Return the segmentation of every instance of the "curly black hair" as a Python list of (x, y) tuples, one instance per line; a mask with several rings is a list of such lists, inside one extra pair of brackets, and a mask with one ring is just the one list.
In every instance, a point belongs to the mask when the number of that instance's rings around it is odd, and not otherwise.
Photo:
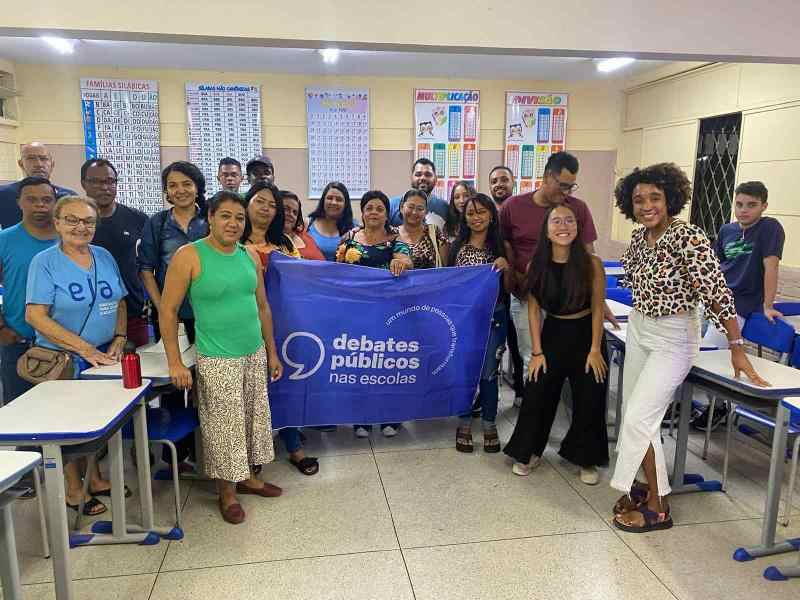
[(637, 168), (624, 178), (619, 179), (614, 190), (615, 204), (626, 218), (635, 221), (633, 206), (633, 192), (637, 185), (642, 183), (655, 185), (659, 189), (663, 191), (666, 197), (667, 210), (668, 216), (677, 216), (691, 199), (691, 184), (685, 173), (673, 163), (659, 163), (641, 169)]

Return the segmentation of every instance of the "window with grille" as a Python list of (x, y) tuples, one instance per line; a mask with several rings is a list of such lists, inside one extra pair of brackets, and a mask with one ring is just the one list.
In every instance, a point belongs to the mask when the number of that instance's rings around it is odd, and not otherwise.
[(701, 228), (711, 240), (715, 239), (721, 226), (730, 221), (736, 177), (737, 162), (742, 118), (741, 113), (701, 119), (697, 150), (690, 221)]

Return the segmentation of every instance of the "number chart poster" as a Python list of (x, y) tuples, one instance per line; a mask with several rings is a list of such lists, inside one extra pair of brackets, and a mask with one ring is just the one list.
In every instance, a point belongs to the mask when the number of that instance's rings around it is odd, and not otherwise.
[[(224, 157), (231, 157), (240, 161), (244, 168), (248, 160), (262, 154), (261, 105), (260, 87), (246, 84), (186, 83), (186, 94), (189, 152), (189, 160), (199, 166), (206, 179), (207, 195), (213, 194), (221, 189), (217, 177), (219, 160)], [(248, 182), (244, 181), (242, 185), (246, 187)]]
[(319, 198), (325, 186), (331, 181), (339, 181), (345, 184), (352, 198), (361, 197), (370, 187), (369, 106), (369, 90), (363, 89), (306, 88), (309, 184), (309, 198)]
[(479, 110), (480, 92), (476, 90), (445, 90), (415, 89), (415, 158), (428, 158), (435, 163), (438, 180), (433, 194), (444, 200), (449, 199), (451, 190), (457, 181), (462, 179), (477, 184), (479, 140)]
[(506, 92), (505, 155), (505, 164), (511, 168), (516, 176), (515, 193), (524, 193), (533, 191), (539, 187), (542, 181), (545, 164), (550, 154), (564, 150), (565, 146), (568, 94), (530, 92)]
[(104, 79), (100, 78), (81, 78), (80, 82), (86, 158), (103, 158), (109, 160), (118, 171), (117, 200), (150, 215), (164, 208), (160, 177), (161, 168), (160, 145), (159, 97), (157, 81)]

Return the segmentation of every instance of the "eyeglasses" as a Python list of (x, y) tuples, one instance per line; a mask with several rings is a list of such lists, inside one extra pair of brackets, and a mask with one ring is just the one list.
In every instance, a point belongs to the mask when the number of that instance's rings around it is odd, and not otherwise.
[(551, 217), (549, 221), (551, 225), (558, 226), (565, 225), (569, 226), (573, 226), (577, 224), (576, 218), (572, 217)]
[(560, 181), (557, 177), (553, 176), (553, 180), (558, 184), (561, 191), (565, 193), (569, 193), (575, 191), (579, 189), (579, 185), (574, 183), (574, 184), (565, 183)]
[(74, 228), (81, 224), (85, 226), (90, 229), (96, 228), (97, 222), (96, 218), (91, 217), (83, 219), (76, 217), (72, 215), (66, 215), (59, 219), (65, 222), (69, 226)]
[(109, 177), (110, 178), (87, 178), (83, 181), (92, 185), (100, 186), (105, 185), (112, 186), (116, 186), (118, 182), (118, 179)]

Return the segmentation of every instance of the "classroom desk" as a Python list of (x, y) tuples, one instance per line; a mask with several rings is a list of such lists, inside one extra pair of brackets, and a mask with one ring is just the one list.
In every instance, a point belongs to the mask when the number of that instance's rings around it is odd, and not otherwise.
[[(795, 566), (769, 566), (764, 572), (764, 577), (771, 580), (786, 580), (793, 577), (800, 577), (800, 553), (797, 562)], [(782, 406), (794, 415), (800, 415), (800, 398), (794, 397), (792, 398), (786, 398), (781, 401)], [(800, 552), (800, 542), (795, 540), (794, 548)]]
[[(696, 359), (690, 376), (684, 385), (683, 400), (691, 396), (694, 385), (699, 381), (707, 381), (716, 385), (715, 394), (720, 395), (719, 389), (732, 391), (732, 400), (737, 403), (751, 401), (757, 406), (760, 402), (762, 409), (765, 403), (777, 407), (773, 437), (767, 492), (762, 527), (761, 543), (756, 546), (737, 549), (734, 554), (734, 560), (747, 561), (759, 557), (791, 551), (800, 547), (800, 538), (777, 543), (775, 539), (787, 441), (789, 409), (780, 401), (788, 397), (800, 395), (800, 372), (794, 368), (762, 358), (748, 355), (749, 360), (759, 375), (770, 383), (772, 387), (758, 387), (745, 378), (734, 379), (729, 350), (719, 350), (700, 353)], [(682, 440), (680, 428), (675, 462), (685, 464), (688, 429)], [(681, 426), (685, 417), (688, 426), (688, 411), (681, 413)], [(709, 484), (718, 482), (704, 482)]]
[(0, 451), (0, 541), (2, 548), (0, 555), (0, 584), (2, 584), (3, 597), (7, 600), (22, 600), (22, 596), (11, 506), (18, 495), (7, 491), (25, 475), (41, 463), (41, 456), (38, 452)]
[(609, 308), (614, 316), (619, 320), (627, 321), (631, 312), (634, 311), (632, 307), (619, 302), (614, 300), (607, 299), (606, 303)]
[[(157, 343), (137, 349), (140, 358), (142, 377), (153, 380), (153, 386), (163, 386), (171, 383), (168, 365), (165, 353), (152, 350), (158, 348)], [(122, 378), (121, 361), (114, 364), (90, 368), (81, 372), (80, 379), (118, 379)], [(192, 368), (196, 363), (196, 348), (192, 345), (183, 351), (181, 355), (184, 365), (188, 368)]]
[[(125, 534), (125, 508), (121, 426), (135, 414), (134, 427), (138, 447), (147, 448), (147, 429), (144, 411), (139, 409), (150, 384), (150, 380), (143, 380), (141, 387), (126, 390), (118, 381), (59, 380), (41, 383), (22, 395), (18, 400), (0, 408), (0, 445), (41, 445), (43, 450), (46, 495), (50, 543), (57, 600), (71, 600), (74, 596), (69, 559), (69, 546), (86, 543), (92, 535), (70, 536), (66, 516), (62, 447), (75, 446), (109, 439), (112, 490), (114, 542), (157, 544), (160, 538), (155, 534), (147, 533), (132, 535)], [(145, 452), (144, 459), (139, 459), (140, 483), (145, 473), (146, 486), (139, 492), (143, 500), (148, 499), (151, 508), (149, 461)], [(142, 512), (144, 518), (145, 508), (143, 503)]]

